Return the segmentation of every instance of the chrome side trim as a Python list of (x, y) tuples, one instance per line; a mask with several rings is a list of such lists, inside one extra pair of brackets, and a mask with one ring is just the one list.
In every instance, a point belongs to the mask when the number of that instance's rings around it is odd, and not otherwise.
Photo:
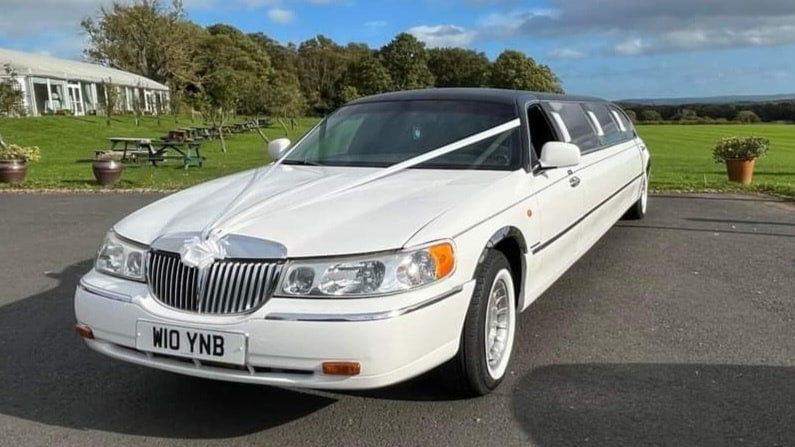
[(463, 285), (458, 287), (424, 301), (398, 309), (387, 311), (359, 313), (345, 314), (326, 314), (304, 313), (292, 313), (280, 312), (270, 313), (266, 315), (265, 319), (273, 321), (290, 321), (313, 322), (351, 322), (374, 321), (389, 319), (399, 317), (432, 305), (463, 291)]
[(81, 279), (78, 284), (78, 288), (86, 291), (90, 293), (110, 299), (123, 302), (128, 302), (128, 303), (132, 301), (132, 296), (117, 292), (110, 291), (106, 289), (95, 286)]

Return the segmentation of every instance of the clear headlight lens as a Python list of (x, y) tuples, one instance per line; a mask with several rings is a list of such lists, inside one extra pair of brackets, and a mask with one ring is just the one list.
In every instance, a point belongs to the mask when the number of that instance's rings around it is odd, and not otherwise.
[(144, 259), (147, 248), (124, 241), (117, 237), (112, 230), (106, 236), (104, 241), (98, 252), (95, 264), (95, 269), (100, 272), (138, 281), (145, 281)]
[(286, 296), (329, 297), (349, 297), (383, 295), (408, 290), (426, 285), (446, 277), (453, 271), (455, 264), (454, 250), (451, 243), (446, 242), (419, 249), (387, 254), (326, 260), (303, 260), (290, 263), (280, 287), (281, 294)]

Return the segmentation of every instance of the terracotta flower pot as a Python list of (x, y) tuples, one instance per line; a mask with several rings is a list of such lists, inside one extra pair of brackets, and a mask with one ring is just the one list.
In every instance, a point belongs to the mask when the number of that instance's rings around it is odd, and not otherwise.
[(0, 182), (14, 184), (22, 183), (25, 179), (27, 172), (27, 163), (23, 160), (0, 160)]
[(743, 184), (750, 184), (752, 180), (754, 167), (755, 163), (755, 159), (746, 160), (740, 159), (727, 159), (726, 163), (729, 180), (733, 182), (739, 182)]
[(103, 185), (113, 185), (119, 182), (123, 171), (123, 166), (121, 162), (113, 160), (98, 160), (93, 162), (92, 167), (93, 173), (98, 184)]

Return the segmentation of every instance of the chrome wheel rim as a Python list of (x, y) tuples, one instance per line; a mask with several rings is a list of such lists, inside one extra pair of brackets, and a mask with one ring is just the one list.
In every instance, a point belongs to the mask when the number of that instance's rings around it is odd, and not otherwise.
[(515, 317), (515, 299), (512, 279), (508, 270), (502, 270), (497, 274), (490, 290), (485, 325), (485, 345), (486, 363), (489, 374), (493, 379), (499, 379), (504, 375), (511, 353), (514, 335)]
[(648, 194), (648, 186), (649, 180), (648, 175), (644, 175), (644, 180), (642, 184), (641, 199), (641, 208), (643, 213), (645, 214), (647, 208)]

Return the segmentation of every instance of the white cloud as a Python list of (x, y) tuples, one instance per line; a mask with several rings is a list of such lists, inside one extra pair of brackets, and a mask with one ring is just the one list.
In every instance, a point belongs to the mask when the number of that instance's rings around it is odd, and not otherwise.
[(280, 0), (237, 0), (245, 6), (249, 8), (257, 8), (265, 6), (274, 7), (278, 6), (281, 4)]
[(581, 59), (586, 57), (586, 54), (580, 51), (568, 48), (558, 48), (552, 50), (548, 52), (548, 56), (553, 59)]
[(638, 38), (630, 38), (615, 45), (614, 49), (616, 54), (628, 56), (643, 54), (646, 50), (646, 46), (644, 44), (642, 39)]
[(272, 21), (279, 24), (287, 24), (293, 21), (295, 17), (293, 11), (287, 9), (277, 8), (272, 8), (267, 11), (268, 18)]
[(455, 25), (436, 25), (432, 26), (422, 25), (408, 29), (407, 32), (413, 35), (418, 39), (426, 43), (427, 47), (466, 47), (474, 40), (477, 35), (475, 31), (466, 29)]

